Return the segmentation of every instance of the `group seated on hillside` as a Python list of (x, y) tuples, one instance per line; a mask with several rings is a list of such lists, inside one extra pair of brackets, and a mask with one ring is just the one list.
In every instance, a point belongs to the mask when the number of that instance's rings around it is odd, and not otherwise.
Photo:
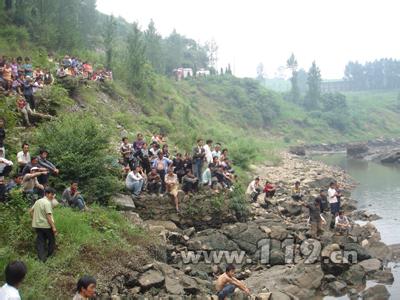
[[(52, 116), (37, 111), (37, 106), (36, 93), (42, 89), (47, 85), (51, 85), (55, 82), (52, 72), (48, 69), (33, 65), (30, 57), (12, 57), (2, 56), (0, 59), (0, 93), (15, 97), (16, 109), (21, 115), (26, 126), (31, 126), (33, 119), (44, 119), (51, 120)], [(103, 82), (107, 80), (112, 80), (112, 72), (102, 68), (94, 71), (92, 65), (87, 62), (82, 62), (78, 58), (66, 56), (58, 63), (56, 63), (56, 77), (63, 78), (69, 76), (81, 78), (87, 80)]]
[(80, 78), (93, 81), (98, 81), (103, 82), (107, 80), (111, 80), (113, 79), (112, 75), (112, 71), (101, 68), (95, 71), (93, 67), (88, 61), (83, 61), (76, 57), (72, 57), (65, 55), (63, 59), (56, 63), (57, 69), (56, 74), (58, 78), (71, 77)]
[[(45, 149), (41, 149), (38, 155), (30, 155), (30, 145), (23, 142), (21, 151), (17, 153), (16, 158), (17, 166), (14, 166), (13, 162), (5, 158), (5, 150), (2, 140), (0, 139), (1, 146), (0, 149), (0, 202), (8, 201), (7, 200), (11, 191), (18, 189), (22, 192), (27, 202), (33, 204), (38, 199), (43, 197), (45, 189), (49, 186), (49, 177), (58, 175), (60, 171), (52, 162), (48, 160), (49, 151)], [(62, 196), (61, 205), (68, 206), (82, 210), (86, 210), (86, 205), (84, 200), (78, 189), (78, 181), (72, 181), (70, 186), (66, 188)], [(59, 204), (54, 201), (54, 205)]]
[(213, 193), (217, 193), (221, 190), (226, 189), (232, 190), (236, 178), (229, 159), (227, 149), (221, 150), (221, 144), (217, 143), (213, 146), (213, 141), (208, 139), (205, 145), (203, 140), (199, 139), (193, 148), (191, 153), (181, 153), (171, 154), (168, 145), (164, 136), (160, 135), (156, 135), (152, 137), (150, 147), (144, 139), (143, 135), (139, 133), (136, 139), (133, 143), (129, 143), (128, 138), (124, 137), (120, 147), (121, 158), (120, 162), (123, 166), (126, 173), (126, 187), (131, 193), (133, 197), (140, 197), (143, 192), (160, 195), (166, 193), (172, 196), (175, 202), (176, 211), (179, 212), (179, 195), (184, 195), (189, 196), (204, 188), (210, 189)]

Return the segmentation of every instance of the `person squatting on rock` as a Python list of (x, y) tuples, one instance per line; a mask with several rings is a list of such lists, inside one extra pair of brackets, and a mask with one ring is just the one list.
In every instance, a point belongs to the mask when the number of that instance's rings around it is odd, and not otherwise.
[(250, 291), (246, 285), (234, 277), (235, 276), (235, 272), (236, 270), (234, 265), (231, 264), (227, 265), (225, 273), (219, 276), (215, 283), (215, 287), (217, 292), (218, 300), (223, 300), (231, 296), (234, 292), (236, 288), (238, 288), (250, 296)]
[(257, 202), (257, 199), (258, 197), (261, 193), (260, 179), (261, 178), (257, 177), (252, 181), (251, 181), (247, 188), (246, 193), (249, 197), (251, 202)]

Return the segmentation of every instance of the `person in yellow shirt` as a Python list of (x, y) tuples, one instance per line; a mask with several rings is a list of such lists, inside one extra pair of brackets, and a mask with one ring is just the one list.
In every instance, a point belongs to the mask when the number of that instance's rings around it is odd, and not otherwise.
[(44, 262), (54, 253), (55, 247), (55, 237), (57, 233), (53, 216), (53, 208), (52, 201), (55, 200), (55, 196), (56, 192), (53, 188), (46, 188), (44, 197), (36, 201), (32, 208), (29, 211), (32, 218), (32, 226), (35, 230), (37, 234), (36, 245), (37, 253), (40, 260)]

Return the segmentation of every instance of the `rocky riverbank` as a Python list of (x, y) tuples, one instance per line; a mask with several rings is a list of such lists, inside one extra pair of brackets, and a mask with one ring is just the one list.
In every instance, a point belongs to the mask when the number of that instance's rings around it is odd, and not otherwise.
[[(152, 262), (139, 268), (128, 268), (113, 280), (112, 284), (103, 290), (104, 295), (114, 295), (116, 299), (123, 296), (134, 299), (215, 299), (212, 282), (218, 274), (222, 273), (226, 262), (234, 262), (238, 268), (238, 277), (249, 286), (253, 294), (252, 299), (319, 299), (326, 295), (338, 296), (348, 294), (353, 300), (360, 296), (364, 299), (388, 299), (388, 293), (384, 285), (379, 285), (364, 291), (366, 279), (373, 279), (383, 284), (394, 280), (390, 269), (385, 267), (386, 263), (392, 259), (392, 250), (380, 241), (380, 236), (374, 225), (369, 222), (362, 226), (354, 223), (357, 218), (372, 219), (376, 216), (356, 211), (356, 202), (351, 197), (350, 191), (354, 186), (354, 182), (342, 170), (330, 167), (322, 163), (301, 158), (288, 154), (283, 154), (282, 163), (278, 166), (260, 166), (251, 171), (264, 179), (268, 179), (276, 185), (277, 190), (269, 209), (262, 208), (263, 194), (257, 202), (250, 205), (250, 213), (246, 215), (246, 219), (237, 218), (237, 212), (232, 207), (231, 197), (219, 197), (217, 202), (211, 195), (200, 196), (194, 204), (193, 200), (182, 199), (184, 208), (192, 211), (192, 219), (189, 215), (177, 216), (164, 213), (173, 211), (172, 202), (164, 199), (153, 199), (136, 201), (124, 214), (134, 223), (159, 236), (164, 246), (157, 258)], [(347, 215), (352, 221), (352, 230), (348, 236), (336, 235), (326, 226), (319, 240), (309, 239), (308, 210), (290, 198), (290, 190), (296, 180), (301, 181), (301, 186), (308, 201), (323, 188), (327, 188), (332, 179), (338, 181), (343, 189), (342, 206)], [(232, 299), (250, 299), (238, 290)], [(329, 225), (331, 215), (327, 212), (325, 217)]]

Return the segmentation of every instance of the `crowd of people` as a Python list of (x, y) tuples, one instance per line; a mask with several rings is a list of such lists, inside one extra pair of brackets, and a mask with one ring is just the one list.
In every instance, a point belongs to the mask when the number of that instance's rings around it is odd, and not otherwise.
[(211, 140), (207, 140), (205, 144), (202, 139), (198, 139), (196, 144), (190, 153), (171, 153), (165, 138), (163, 135), (154, 135), (149, 143), (145, 141), (143, 134), (139, 133), (133, 143), (130, 143), (127, 137), (122, 138), (120, 149), (121, 157), (120, 162), (123, 166), (126, 176), (126, 186), (134, 198), (140, 197), (144, 193), (161, 195), (168, 194), (172, 196), (174, 200), (176, 211), (179, 212), (179, 194), (189, 196), (197, 192), (201, 189), (207, 188), (214, 193), (218, 193), (222, 190), (227, 189), (232, 190), (236, 177), (232, 166), (232, 162), (228, 156), (228, 149), (223, 149), (220, 143), (215, 143)]
[(83, 197), (78, 190), (78, 180), (72, 180), (69, 185), (65, 189), (59, 202), (55, 198), (55, 190), (49, 186), (49, 176), (59, 176), (60, 170), (49, 159), (49, 151), (45, 149), (41, 149), (37, 155), (31, 155), (30, 150), (30, 145), (25, 142), (21, 145), (21, 150), (15, 155), (16, 167), (12, 160), (6, 159), (6, 150), (4, 144), (4, 140), (6, 136), (6, 132), (4, 128), (5, 120), (0, 118), (0, 202), (5, 202), (9, 200), (13, 191), (17, 190), (21, 191), (22, 195), (31, 206), (30, 213), (32, 217), (32, 226), (35, 230), (37, 235), (36, 242), (36, 247), (39, 259), (44, 262), (54, 252), (56, 229), (53, 217), (52, 209), (57, 205), (68, 206), (81, 210), (86, 210), (87, 208)]
[[(309, 209), (309, 217), (308, 222), (311, 227), (311, 236), (317, 238), (322, 231), (322, 225), (326, 225), (327, 222), (324, 216), (325, 212), (330, 211), (331, 217), (330, 228), (335, 230), (337, 234), (348, 234), (351, 228), (351, 223), (341, 210), (341, 202), (342, 192), (338, 183), (336, 182), (331, 182), (328, 189), (329, 190), (321, 189), (319, 195), (315, 197), (311, 203), (304, 203), (305, 194), (300, 187), (300, 181), (296, 181), (290, 193), (293, 200), (300, 203)], [(252, 203), (257, 202), (259, 195), (265, 193), (264, 202), (260, 205), (266, 209), (270, 208), (271, 203), (270, 200), (275, 195), (276, 189), (274, 185), (267, 180), (263, 188), (260, 182), (260, 178), (257, 177), (249, 183), (246, 193)]]
[[(54, 84), (54, 76), (49, 68), (43, 68), (39, 66), (34, 66), (30, 57), (12, 57), (2, 56), (0, 59), (0, 92), (8, 96), (12, 96), (16, 98), (16, 109), (21, 115), (26, 125), (31, 127), (32, 117), (48, 119), (53, 117), (37, 111), (37, 103), (35, 94), (46, 86)], [(102, 68), (95, 70), (89, 62), (83, 61), (78, 58), (66, 55), (65, 57), (55, 64), (56, 70), (56, 76), (59, 78), (72, 77), (87, 80), (103, 82), (106, 80), (112, 80), (112, 71), (106, 70)], [(53, 58), (49, 57), (50, 62), (53, 62)]]
[(113, 80), (113, 75), (111, 70), (107, 70), (103, 68), (99, 68), (98, 70), (94, 70), (93, 66), (87, 61), (82, 60), (77, 57), (66, 55), (56, 64), (57, 69), (56, 76), (60, 78), (69, 77), (79, 78), (87, 80), (98, 81), (103, 82), (106, 80)]

